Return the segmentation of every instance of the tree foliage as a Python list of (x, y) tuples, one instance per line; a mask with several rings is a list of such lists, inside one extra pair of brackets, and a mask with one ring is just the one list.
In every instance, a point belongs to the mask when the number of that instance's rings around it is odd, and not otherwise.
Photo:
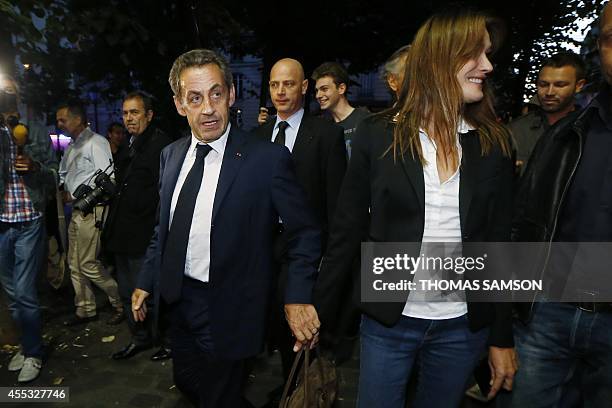
[[(174, 118), (167, 78), (172, 61), (185, 50), (200, 46), (219, 49), (237, 56), (249, 54), (263, 58), (263, 85), (271, 64), (280, 57), (294, 57), (302, 61), (307, 72), (325, 60), (337, 60), (347, 64), (350, 72), (354, 74), (375, 69), (397, 48), (410, 42), (415, 31), (430, 14), (440, 8), (450, 7), (450, 1), (442, 0), (373, 2), (369, 0), (314, 0), (298, 9), (289, 8), (285, 1), (271, 0), (263, 4), (259, 2), (219, 2), (188, 0), (111, 0), (104, 2), (81, 0), (22, 0), (15, 2), (0, 0), (0, 12), (8, 16), (8, 21), (0, 26), (0, 40), (13, 46), (0, 48), (4, 61), (14, 61), (16, 55), (31, 64), (26, 87), (28, 101), (41, 109), (48, 110), (61, 99), (79, 92), (93, 91), (106, 100), (116, 100), (124, 93), (135, 88), (146, 89), (158, 98), (162, 116)], [(467, 3), (478, 8), (486, 8), (505, 19), (509, 28), (506, 44), (496, 58), (496, 81), (502, 109), (515, 109), (520, 105), (526, 84), (534, 79), (530, 76), (546, 54), (541, 44), (572, 40), (567, 38), (567, 30), (575, 26), (576, 18), (592, 15), (601, 1), (571, 0), (517, 0), (510, 2), (491, 2), (487, 0), (474, 0)]]
[(547, 58), (560, 51), (567, 51), (571, 47), (580, 49), (583, 44), (575, 40), (570, 33), (581, 31), (578, 22), (584, 19), (595, 17), (601, 7), (602, 0), (570, 0), (561, 2), (539, 1), (528, 2), (528, 8), (525, 8), (524, 15), (514, 16), (511, 22), (511, 38), (507, 52), (507, 62), (500, 71), (501, 75), (504, 79), (501, 83), (503, 87), (498, 94), (511, 99), (512, 103), (508, 106), (515, 111), (522, 103), (524, 94), (531, 95), (535, 94), (535, 82), (540, 66)]
[[(77, 93), (70, 88), (71, 73), (65, 70), (61, 57), (64, 48), (67, 43), (64, 36), (68, 9), (65, 2), (61, 0), (28, 0), (12, 1), (0, 0), (0, 14), (3, 18), (0, 27), (0, 71), (18, 78), (23, 85), (22, 95), (26, 102), (36, 110), (44, 112), (48, 110), (51, 103), (55, 103), (59, 95), (67, 96)], [(30, 69), (24, 69), (22, 64), (26, 64)]]

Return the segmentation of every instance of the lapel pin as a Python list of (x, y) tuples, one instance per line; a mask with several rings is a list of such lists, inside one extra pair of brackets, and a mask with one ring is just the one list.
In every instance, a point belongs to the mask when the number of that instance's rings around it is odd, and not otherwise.
[(236, 155), (238, 157), (242, 157), (241, 153), (239, 152), (237, 152)]

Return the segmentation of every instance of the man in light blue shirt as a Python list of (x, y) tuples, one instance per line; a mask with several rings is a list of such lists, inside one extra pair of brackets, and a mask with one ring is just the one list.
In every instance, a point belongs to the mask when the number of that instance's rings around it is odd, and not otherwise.
[[(69, 242), (68, 257), (72, 282), (75, 292), (76, 315), (63, 323), (68, 326), (79, 325), (97, 319), (95, 298), (91, 284), (93, 283), (106, 293), (115, 311), (107, 323), (113, 325), (119, 324), (123, 319), (123, 308), (119, 297), (117, 283), (105, 269), (97, 258), (100, 245), (100, 235), (103, 222), (104, 205), (96, 205), (92, 213), (86, 214), (74, 208), (68, 230)], [(93, 186), (93, 181), (96, 170), (104, 170), (112, 166), (112, 156), (109, 143), (104, 137), (92, 131), (87, 125), (85, 110), (80, 104), (69, 104), (60, 107), (56, 114), (58, 127), (72, 138), (72, 142), (63, 156), (59, 170), (60, 184), (63, 189), (64, 203), (70, 203), (75, 199), (74, 194), (78, 186), (82, 184)]]

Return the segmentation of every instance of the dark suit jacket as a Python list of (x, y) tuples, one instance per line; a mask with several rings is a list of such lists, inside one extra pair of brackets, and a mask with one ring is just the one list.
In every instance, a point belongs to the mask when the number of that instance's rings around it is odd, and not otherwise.
[(151, 125), (143, 133), (136, 138), (124, 157), (116, 166), (121, 170), (117, 176), (119, 193), (112, 201), (102, 237), (104, 250), (108, 252), (140, 256), (144, 255), (151, 238), (155, 224), (159, 195), (158, 190), (160, 154), (163, 148), (173, 141), (163, 132)]
[[(241, 359), (257, 354), (263, 348), (267, 308), (272, 284), (271, 252), (272, 242), (279, 215), (284, 221), (284, 225), (295, 237), (289, 249), (290, 254), (289, 277), (285, 299), (286, 303), (312, 303), (311, 296), (320, 256), (320, 231), (313, 216), (305, 204), (304, 194), (297, 182), (289, 152), (281, 147), (249, 138), (239, 130), (232, 127), (226, 146), (214, 201), (211, 230), (211, 253), (209, 277), (209, 313), (212, 337), (216, 356), (223, 359)], [(171, 201), (177, 179), (191, 140), (189, 136), (174, 142), (162, 151), (160, 166), (160, 194), (159, 219), (136, 286), (149, 292), (159, 293), (155, 287), (159, 281), (159, 270), (169, 228), (169, 216)]]
[[(335, 211), (339, 192), (346, 169), (346, 148), (344, 140), (343, 129), (331, 122), (304, 113), (298, 132), (292, 155), (298, 180), (305, 192), (309, 203), (321, 225), (324, 246), (328, 235), (329, 227)], [(275, 121), (270, 121), (254, 130), (254, 134), (263, 141), (271, 141)]]
[[(322, 327), (334, 327), (339, 306), (338, 301), (346, 281), (351, 279), (359, 281), (359, 276), (350, 277), (351, 263), (360, 250), (360, 242), (364, 232), (371, 242), (421, 242), (424, 229), (425, 191), (422, 165), (418, 159), (414, 160), (409, 152), (395, 163), (392, 153), (385, 154), (393, 139), (393, 127), (388, 117), (376, 115), (362, 121), (353, 140), (352, 155), (340, 195), (336, 217), (331, 231), (329, 244), (323, 258), (315, 291), (315, 301), (322, 323)], [(464, 242), (486, 242), (509, 241), (511, 228), (513, 167), (511, 159), (503, 156), (500, 147), (494, 147), (487, 156), (482, 156), (478, 132), (472, 131), (459, 137), (463, 152), (460, 173), (459, 207), (462, 238)], [(490, 344), (500, 346), (512, 346), (511, 311), (510, 304), (491, 305), (480, 303), (470, 303), (468, 298), (468, 317), (471, 329), (476, 330), (491, 325)], [(400, 318), (404, 307), (404, 303), (361, 303), (362, 311), (387, 326), (394, 326)], [(355, 285), (356, 291), (360, 290), (360, 285)], [(354, 297), (360, 299), (357, 291)]]

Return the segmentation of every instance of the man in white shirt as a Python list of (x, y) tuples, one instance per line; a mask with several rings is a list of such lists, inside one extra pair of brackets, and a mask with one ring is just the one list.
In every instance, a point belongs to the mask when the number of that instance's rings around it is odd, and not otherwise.
[[(115, 311), (107, 323), (113, 325), (119, 324), (123, 319), (123, 308), (119, 297), (117, 283), (105, 269), (97, 258), (100, 247), (100, 237), (103, 221), (104, 206), (100, 204), (94, 207), (92, 212), (87, 214), (74, 208), (68, 229), (69, 243), (68, 256), (72, 282), (75, 292), (76, 314), (63, 323), (68, 327), (86, 323), (97, 319), (95, 296), (91, 284), (93, 283), (105, 292)], [(76, 103), (60, 106), (56, 114), (58, 128), (70, 136), (72, 141), (61, 160), (59, 172), (61, 189), (63, 186), (63, 195), (64, 203), (72, 203), (76, 189), (83, 184), (94, 187), (94, 173), (98, 170), (112, 169), (112, 156), (109, 143), (104, 137), (89, 129), (84, 107)]]
[(316, 340), (320, 325), (311, 298), (321, 250), (319, 229), (296, 178), (289, 151), (284, 147), (251, 138), (229, 123), (229, 109), (235, 97), (232, 75), (225, 59), (209, 50), (195, 49), (179, 56), (173, 64), (169, 79), (178, 113), (187, 119), (192, 134), (167, 146), (162, 152), (160, 160), (160, 200), (158, 221), (132, 299), (132, 308), (135, 320), (141, 321), (147, 316), (145, 299), (153, 293), (157, 301), (160, 295), (171, 310), (171, 337), (174, 383), (197, 407), (240, 407), (245, 360), (262, 351), (272, 287), (272, 247), (274, 232), (280, 216), (288, 233), (294, 238), (289, 244), (288, 279), (284, 296), (284, 309), (288, 323), (295, 338), (294, 351)]

